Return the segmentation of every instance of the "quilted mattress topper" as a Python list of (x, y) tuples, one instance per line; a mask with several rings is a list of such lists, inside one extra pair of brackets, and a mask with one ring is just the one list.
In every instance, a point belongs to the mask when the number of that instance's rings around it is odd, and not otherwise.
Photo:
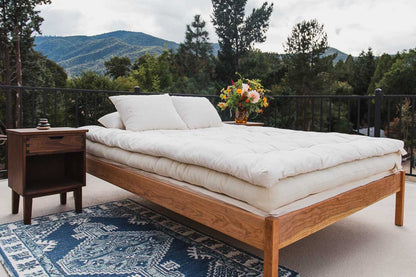
[(282, 179), (318, 170), (323, 170), (337, 165), (362, 159), (394, 153), (405, 154), (404, 143), (399, 140), (333, 133), (306, 132), (275, 128), (238, 126), (224, 124), (222, 127), (186, 130), (157, 130), (137, 132), (93, 126), (85, 126), (90, 131), (86, 134), (88, 139), (111, 147), (117, 147), (128, 151), (140, 153), (157, 157), (165, 157), (183, 163), (196, 165), (231, 175), (255, 185), (269, 188), (275, 185)]

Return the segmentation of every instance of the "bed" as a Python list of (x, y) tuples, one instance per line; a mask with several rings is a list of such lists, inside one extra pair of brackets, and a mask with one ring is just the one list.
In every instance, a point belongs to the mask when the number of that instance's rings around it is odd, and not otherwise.
[[(402, 141), (341, 134), (305, 132), (264, 127), (231, 126), (219, 123), (203, 128), (190, 128), (191, 124), (185, 120), (185, 129), (178, 125), (174, 129), (133, 130), (127, 126), (125, 131), (118, 122), (116, 127), (87, 126), (87, 172), (138, 195), (159, 205), (264, 251), (264, 276), (278, 276), (278, 254), (280, 249), (396, 192), (395, 225), (403, 226), (405, 173), (401, 169), (401, 156), (404, 152)], [(129, 124), (128, 118), (120, 114), (123, 123)], [(183, 120), (188, 116), (178, 113)]]

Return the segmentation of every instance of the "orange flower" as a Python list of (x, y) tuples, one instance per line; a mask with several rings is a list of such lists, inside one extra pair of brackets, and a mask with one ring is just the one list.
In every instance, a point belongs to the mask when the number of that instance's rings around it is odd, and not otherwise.
[(245, 102), (248, 103), (251, 101), (248, 99), (246, 99)]
[(266, 108), (270, 105), (267, 103), (265, 103), (264, 106)]
[(242, 92), (242, 89), (238, 89), (235, 91), (239, 94), (243, 93)]
[(226, 95), (222, 94), (224, 95), (221, 95), (222, 100), (223, 99), (226, 99)]

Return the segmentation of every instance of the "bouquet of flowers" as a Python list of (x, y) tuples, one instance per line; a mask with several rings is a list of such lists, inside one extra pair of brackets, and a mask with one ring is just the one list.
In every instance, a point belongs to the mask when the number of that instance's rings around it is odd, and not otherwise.
[(232, 82), (232, 85), (222, 89), (220, 95), (221, 101), (218, 105), (221, 110), (230, 109), (230, 113), (235, 110), (235, 121), (238, 123), (246, 123), (248, 116), (252, 113), (263, 113), (263, 108), (267, 108), (269, 104), (267, 99), (264, 95), (265, 91), (259, 80), (252, 80), (239, 77), (241, 78), (235, 82)]

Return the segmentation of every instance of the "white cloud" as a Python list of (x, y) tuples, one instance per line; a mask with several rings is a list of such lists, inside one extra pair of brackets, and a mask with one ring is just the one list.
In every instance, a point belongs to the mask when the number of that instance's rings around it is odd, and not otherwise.
[[(349, 0), (281, 0), (277, 1), (268, 1), (275, 3), (266, 42), (255, 46), (265, 51), (282, 52), (282, 46), (295, 24), (301, 21), (315, 18), (325, 26), (330, 45), (342, 51), (355, 55), (371, 46), (377, 55), (384, 52), (391, 53), (416, 47), (416, 38), (415, 34), (416, 24), (413, 13), (416, 9), (416, 1), (404, 0), (373, 0), (369, 1)], [(211, 0), (121, 0), (117, 1), (109, 0), (54, 0), (50, 5), (40, 7), (41, 13), (45, 20), (42, 26), (43, 35), (93, 35), (122, 29), (132, 31), (139, 31), (169, 40), (180, 42), (184, 40), (185, 26), (191, 23), (195, 14), (200, 14), (207, 23), (207, 27), (212, 41), (216, 40), (215, 32), (210, 20), (212, 12)], [(248, 0), (247, 11), (251, 12), (254, 7), (258, 7), (265, 1), (261, 0)]]

